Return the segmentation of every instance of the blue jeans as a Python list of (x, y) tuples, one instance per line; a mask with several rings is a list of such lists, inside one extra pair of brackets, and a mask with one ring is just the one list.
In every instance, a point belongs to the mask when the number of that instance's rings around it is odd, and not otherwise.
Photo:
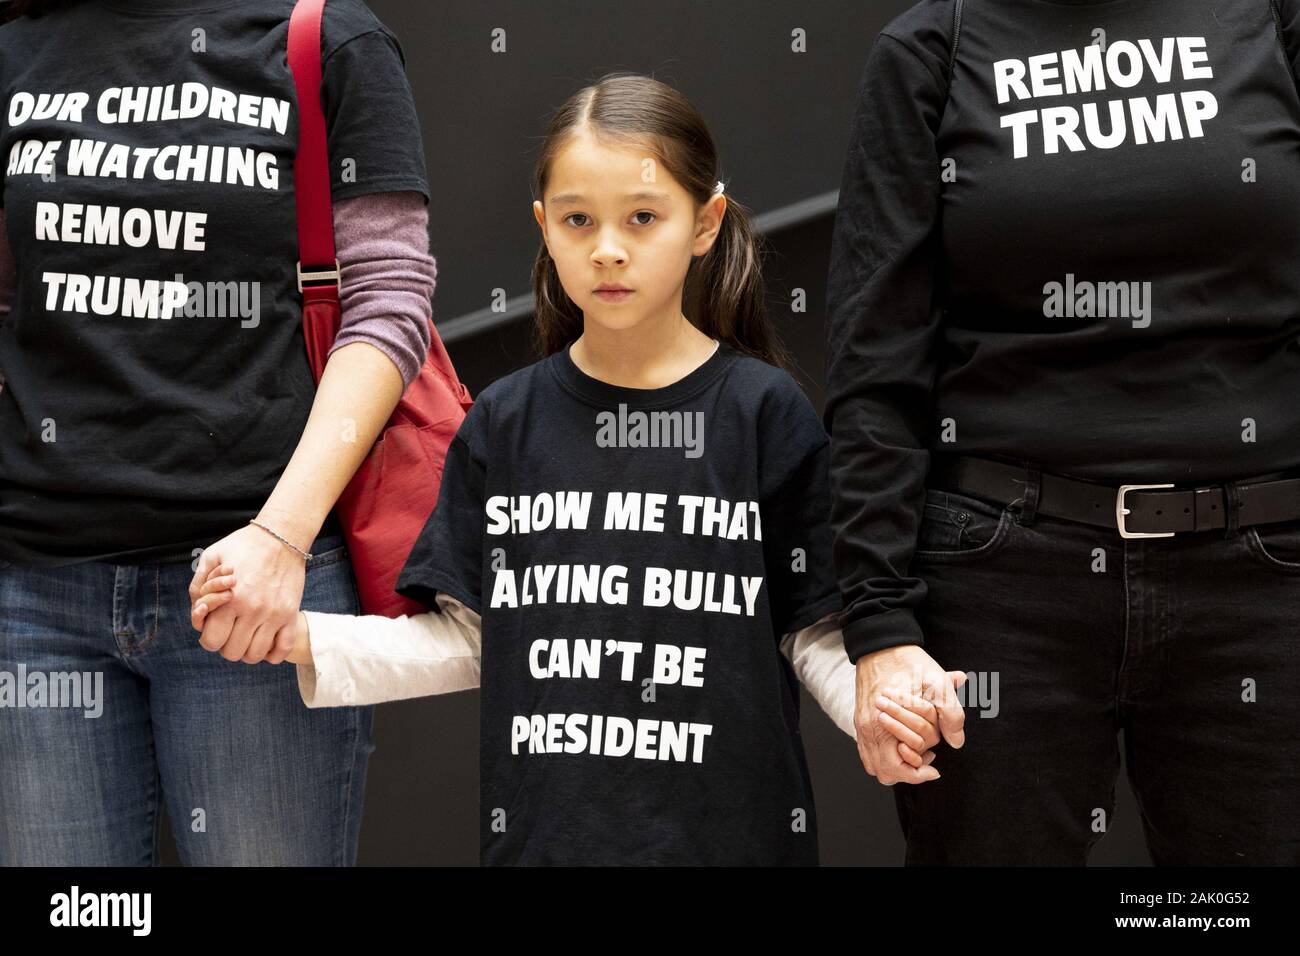
[[(25, 676), (18, 690), (32, 706), (18, 707), (0, 697), (0, 865), (150, 865), (159, 862), (160, 801), (164, 800), (185, 865), (354, 865), (368, 759), (371, 752), (373, 707), (306, 708), (299, 697), (295, 665), (234, 664), (202, 648), (189, 620), (190, 564), (117, 565), (91, 562), (51, 569), (0, 564), (0, 681)], [(301, 608), (360, 614), (354, 579), (342, 537), (336, 533), (316, 539)], [(49, 680), (46, 700), (32, 695), (53, 671), (75, 679)]]
[(929, 489), (912, 572), (927, 583), (928, 595), (918, 615), (928, 652), (943, 668), (975, 674), (983, 695), (963, 687), (966, 741), (958, 751), (941, 742), (936, 749), (937, 781), (893, 788), (911, 864), (1082, 864), (1113, 821), (1122, 728), (1125, 768), (1136, 798), (1150, 856), (1157, 865), (1300, 864), (1300, 520), (1145, 539), (1124, 539), (1115, 531), (1033, 512), (1028, 474), (1024, 503), (1004, 505), (935, 488)]

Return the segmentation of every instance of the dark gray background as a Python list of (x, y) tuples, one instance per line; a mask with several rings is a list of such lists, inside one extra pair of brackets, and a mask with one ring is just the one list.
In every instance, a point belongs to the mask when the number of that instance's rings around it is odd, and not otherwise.
[[(822, 401), (824, 293), (831, 223), (857, 87), (866, 53), (881, 27), (910, 4), (898, 0), (794, 2), (790, 0), (662, 0), (613, 3), (371, 0), (371, 8), (401, 39), (421, 121), (431, 187), (430, 233), (438, 270), (434, 315), (463, 380), (474, 393), (499, 376), (534, 360), (530, 345), (529, 275), (540, 237), (531, 213), (530, 178), (536, 149), (550, 113), (570, 94), (612, 68), (649, 73), (681, 90), (700, 110), (718, 143), (726, 191), (753, 210), (770, 248), (765, 270), (773, 318), (801, 364), (803, 384), (819, 409)], [(381, 705), (377, 710), (359, 858), (361, 864), (476, 864), (478, 840), (477, 801), (478, 692)], [(852, 741), (803, 693), (804, 735), (815, 788), (822, 862), (829, 865), (901, 863), (904, 849), (891, 791), (864, 774)], [(1112, 828), (1093, 855), (1093, 864), (1148, 864), (1134, 800), (1121, 773)], [(807, 313), (792, 314), (788, 304), (794, 288), (807, 290)], [(497, 288), (510, 298), (505, 316), (490, 311)], [(491, 51), (494, 30), (505, 30), (506, 53)], [(806, 34), (806, 52), (791, 52), (796, 29)]]

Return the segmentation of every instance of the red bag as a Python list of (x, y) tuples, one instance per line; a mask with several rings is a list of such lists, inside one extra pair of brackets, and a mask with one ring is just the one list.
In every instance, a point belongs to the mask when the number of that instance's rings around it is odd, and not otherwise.
[[(363, 613), (394, 617), (425, 612), (426, 607), (393, 592), (399, 574), (437, 499), (446, 451), (473, 400), (459, 379), (434, 325), (430, 322), (431, 346), (418, 375), (407, 388), (384, 430), (335, 505), (350, 553)], [(339, 266), (335, 252), (325, 122), (320, 100), (321, 68), (321, 19), (325, 0), (298, 0), (289, 21), (288, 62), (294, 76), (299, 108), (299, 144), (294, 166), (299, 241), (298, 286), (303, 296), (303, 330), (309, 362), (318, 385), (340, 325)]]

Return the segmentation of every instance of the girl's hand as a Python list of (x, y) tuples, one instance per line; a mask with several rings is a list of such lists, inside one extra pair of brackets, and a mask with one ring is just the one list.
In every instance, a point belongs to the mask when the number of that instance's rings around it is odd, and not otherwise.
[(229, 602), (234, 597), (235, 576), (231, 565), (223, 564), (212, 568), (199, 591), (198, 603), (192, 603), (191, 614), (191, 623), (194, 630), (202, 631), (204, 619), (209, 612)]
[[(191, 617), (192, 626), (201, 632), (207, 614), (233, 599), (236, 577), (229, 565), (224, 564), (212, 568), (200, 589), (198, 603), (192, 606)], [(301, 609), (295, 617), (293, 624), (285, 629), (291, 641), (291, 650), (286, 659), (292, 663), (309, 665), (313, 663), (310, 649), (307, 619)]]
[[(935, 757), (932, 749), (940, 740), (938, 712), (932, 702), (916, 695), (905, 692), (895, 687), (885, 687), (877, 695), (874, 702), (878, 710), (878, 723), (898, 740), (897, 748), (904, 761), (916, 768), (928, 765)], [(955, 674), (949, 673), (950, 677), (956, 681)]]
[(250, 524), (234, 532), (205, 549), (189, 589), (192, 604), (211, 601), (212, 595), (200, 598), (200, 591), (214, 567), (225, 566), (238, 581), (228, 590), (231, 596), (218, 607), (206, 606), (200, 645), (230, 661), (282, 663), (292, 648), (294, 628), (305, 585), (305, 566), (302, 558), (263, 529)]

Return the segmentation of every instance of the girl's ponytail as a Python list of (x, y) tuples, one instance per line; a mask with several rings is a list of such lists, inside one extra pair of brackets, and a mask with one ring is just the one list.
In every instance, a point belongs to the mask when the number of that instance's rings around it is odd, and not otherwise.
[(728, 196), (726, 209), (713, 245), (705, 255), (693, 263), (687, 279), (686, 295), (687, 313), (702, 331), (770, 364), (792, 371), (789, 355), (778, 339), (767, 316), (761, 268), (762, 246), (750, 227), (749, 209)]

